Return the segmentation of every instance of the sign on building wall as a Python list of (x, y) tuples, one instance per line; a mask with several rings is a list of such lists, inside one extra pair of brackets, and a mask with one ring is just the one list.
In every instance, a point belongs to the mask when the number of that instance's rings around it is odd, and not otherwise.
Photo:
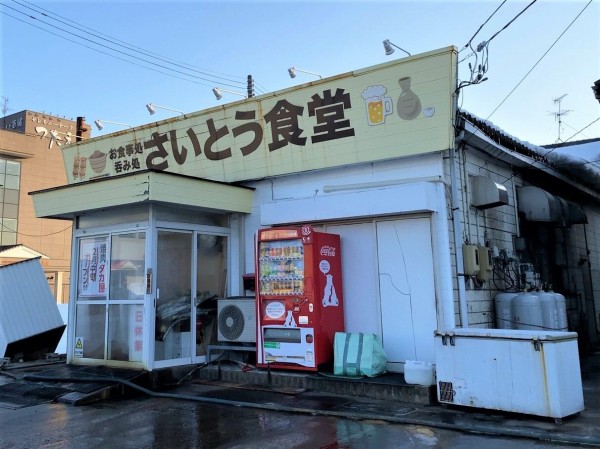
[(231, 182), (393, 158), (447, 149), (453, 146), (454, 90), (456, 86), (456, 47), (443, 49), (328, 78), (323, 80), (241, 101), (91, 140), (64, 148), (64, 159), (70, 183), (123, 174), (145, 169), (166, 171), (219, 181)]
[(94, 238), (80, 239), (79, 263), (78, 284), (78, 293), (79, 297), (95, 296), (106, 296), (107, 292), (106, 276), (107, 262), (107, 237), (98, 237)]

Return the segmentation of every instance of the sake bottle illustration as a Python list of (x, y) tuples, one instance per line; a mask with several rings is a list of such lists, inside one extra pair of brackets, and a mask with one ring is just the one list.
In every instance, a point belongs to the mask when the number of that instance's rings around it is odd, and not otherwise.
[(420, 114), (422, 106), (419, 98), (411, 89), (411, 77), (404, 77), (397, 80), (402, 90), (397, 102), (397, 112), (400, 118), (407, 120), (411, 120), (415, 118)]

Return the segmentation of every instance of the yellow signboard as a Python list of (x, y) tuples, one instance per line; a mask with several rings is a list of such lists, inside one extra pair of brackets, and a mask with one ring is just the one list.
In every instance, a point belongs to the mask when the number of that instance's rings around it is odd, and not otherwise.
[(150, 169), (227, 182), (232, 182), (387, 159), (448, 149), (453, 146), (454, 91), (456, 86), (456, 47), (448, 47), (310, 83), (164, 121), (154, 123), (67, 146), (63, 152), (69, 183), (73, 183)]

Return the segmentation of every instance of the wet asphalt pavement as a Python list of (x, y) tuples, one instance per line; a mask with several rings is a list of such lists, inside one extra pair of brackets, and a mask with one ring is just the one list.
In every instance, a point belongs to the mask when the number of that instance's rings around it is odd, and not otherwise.
[[(234, 387), (218, 382), (189, 381), (176, 388), (161, 391), (164, 397), (154, 397), (137, 392), (136, 396), (125, 399), (100, 401), (90, 405), (75, 406), (62, 403), (50, 403), (21, 407), (0, 407), (0, 449), (41, 448), (153, 448), (248, 448), (275, 449), (300, 448), (313, 449), (462, 448), (518, 448), (600, 447), (600, 353), (581, 361), (585, 411), (557, 423), (548, 418), (461, 407), (443, 407), (304, 391), (272, 391), (240, 386)], [(16, 382), (8, 376), (0, 376), (0, 384)]]
[(468, 448), (496, 449), (503, 448), (556, 448), (565, 446), (519, 438), (494, 437), (470, 434), (418, 425), (395, 424), (380, 420), (359, 420), (269, 411), (241, 407), (199, 404), (191, 401), (141, 397), (118, 401), (105, 401), (93, 405), (76, 407), (57, 403), (50, 403), (12, 410), (0, 409), (0, 449), (53, 449), (57, 448), (80, 449), (104, 448), (167, 449), (187, 448), (234, 449), (285, 449), (289, 448), (328, 449), (445, 448), (451, 449)]

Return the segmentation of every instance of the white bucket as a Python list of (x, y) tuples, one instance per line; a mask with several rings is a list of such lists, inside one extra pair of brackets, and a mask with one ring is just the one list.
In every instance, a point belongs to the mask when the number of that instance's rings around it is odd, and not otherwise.
[(435, 384), (435, 372), (434, 365), (428, 362), (414, 361), (406, 360), (404, 367), (404, 377), (407, 384), (414, 384), (426, 386), (430, 386)]

